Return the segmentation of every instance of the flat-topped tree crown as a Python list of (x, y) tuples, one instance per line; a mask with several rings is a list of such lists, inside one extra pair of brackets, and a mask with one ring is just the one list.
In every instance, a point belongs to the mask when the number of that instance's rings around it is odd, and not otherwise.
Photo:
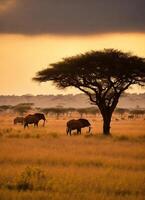
[(103, 130), (105, 134), (110, 134), (110, 125), (112, 114), (118, 102), (120, 95), (131, 85), (137, 84), (143, 86), (145, 85), (145, 59), (131, 54), (116, 50), (112, 49), (106, 49), (102, 51), (91, 51), (86, 53), (71, 57), (65, 58), (61, 61), (56, 63), (50, 64), (50, 68), (45, 69), (37, 73), (36, 77), (33, 79), (39, 82), (53, 81), (53, 82), (58, 88), (62, 88), (73, 87), (77, 88), (89, 96), (91, 102), (99, 107), (101, 113), (104, 121)]

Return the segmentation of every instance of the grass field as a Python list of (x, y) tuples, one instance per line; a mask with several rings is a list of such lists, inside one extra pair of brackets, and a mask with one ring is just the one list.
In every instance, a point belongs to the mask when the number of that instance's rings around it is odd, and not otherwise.
[(42, 125), (38, 128), (31, 127), (25, 131), (21, 125), (14, 126), (12, 120), (14, 116), (0, 116), (0, 200), (75, 200), (145, 200), (145, 122), (143, 119), (129, 120), (121, 120), (117, 121), (113, 120), (111, 128), (112, 136), (107, 138), (102, 136), (101, 131), (102, 121), (98, 118), (88, 118), (93, 125), (92, 136), (86, 133), (87, 129), (84, 129), (82, 135), (77, 135), (67, 136), (65, 132), (65, 126), (67, 119), (62, 119), (48, 118), (46, 127), (42, 127)]

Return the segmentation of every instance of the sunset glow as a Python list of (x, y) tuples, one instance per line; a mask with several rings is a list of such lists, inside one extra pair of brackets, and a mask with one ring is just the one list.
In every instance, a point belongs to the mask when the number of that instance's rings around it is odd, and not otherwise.
[[(144, 23), (145, 17), (144, 6), (144, 1), (140, 0), (117, 1), (113, 0), (108, 1), (104, 0), (98, 1), (94, 0), (90, 1), (85, 1), (81, 0), (73, 1), (61, 0), (63, 1), (51, 0), (0, 0), (0, 69), (1, 71), (0, 76), (1, 80), (0, 89), (0, 94), (15, 94), (19, 95), (28, 93), (35, 94), (52, 94), (77, 92), (77, 90), (71, 89), (73, 90), (62, 91), (58, 90), (49, 83), (46, 83), (42, 85), (32, 82), (32, 77), (34, 77), (37, 71), (41, 70), (49, 66), (49, 64), (60, 60), (65, 57), (79, 54), (93, 50), (101, 50), (105, 48), (112, 48), (132, 53), (139, 56), (145, 57), (145, 29)], [(136, 89), (135, 92), (140, 92), (140, 89)]]
[(0, 0), (0, 200), (46, 200), (50, 199), (58, 200), (145, 200), (145, 89), (145, 0), (13, 0)]
[(51, 63), (58, 61), (65, 57), (74, 55), (82, 53), (87, 51), (94, 50), (98, 50), (106, 48), (114, 48), (119, 49), (124, 51), (128, 51), (140, 56), (145, 57), (145, 34), (125, 33), (127, 34), (109, 34), (99, 35), (77, 36), (61, 36), (47, 35), (35, 36), (9, 35), (0, 35), (0, 64), (1, 76), (0, 93), (3, 94), (18, 94), (18, 95), (30, 93), (33, 94), (52, 94), (78, 92), (80, 92), (74, 89), (63, 91), (57, 89), (49, 83), (41, 84), (33, 83), (32, 78), (36, 72), (42, 69), (47, 67)]

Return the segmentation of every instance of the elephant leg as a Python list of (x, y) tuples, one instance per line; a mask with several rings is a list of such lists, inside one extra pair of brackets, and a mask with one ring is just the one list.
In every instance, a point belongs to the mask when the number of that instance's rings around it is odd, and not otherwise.
[(66, 130), (67, 136), (69, 132), (69, 128), (67, 126)]
[(38, 127), (38, 123), (36, 121), (34, 124), (34, 127)]
[(77, 134), (81, 134), (81, 128), (78, 128), (77, 130)]
[(28, 123), (25, 123), (24, 126), (24, 130), (27, 126), (28, 128)]
[(71, 129), (70, 127), (69, 131), (70, 137), (71, 135)]

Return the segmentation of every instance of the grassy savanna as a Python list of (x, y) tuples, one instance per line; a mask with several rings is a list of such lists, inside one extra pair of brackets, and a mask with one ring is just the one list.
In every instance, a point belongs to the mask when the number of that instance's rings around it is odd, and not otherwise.
[(21, 125), (14, 126), (12, 120), (14, 116), (0, 116), (0, 121), (1, 125), (0, 130), (0, 200), (22, 200), (29, 199), (36, 200), (41, 199), (46, 200), (50, 199), (55, 200), (69, 199), (71, 200), (76, 199), (93, 200), (97, 199), (104, 200), (145, 200), (145, 122), (142, 118), (133, 120), (121, 120), (117, 121), (113, 119), (111, 128), (112, 136), (106, 138), (101, 133), (102, 127), (102, 122), (100, 118), (88, 117), (92, 125), (92, 136), (86, 133), (87, 129), (83, 129), (82, 135), (77, 135), (67, 136), (65, 130), (65, 125), (68, 118), (62, 118), (58, 119), (48, 117), (46, 127), (43, 128), (41, 122), (39, 128), (30, 127), (24, 130)]

